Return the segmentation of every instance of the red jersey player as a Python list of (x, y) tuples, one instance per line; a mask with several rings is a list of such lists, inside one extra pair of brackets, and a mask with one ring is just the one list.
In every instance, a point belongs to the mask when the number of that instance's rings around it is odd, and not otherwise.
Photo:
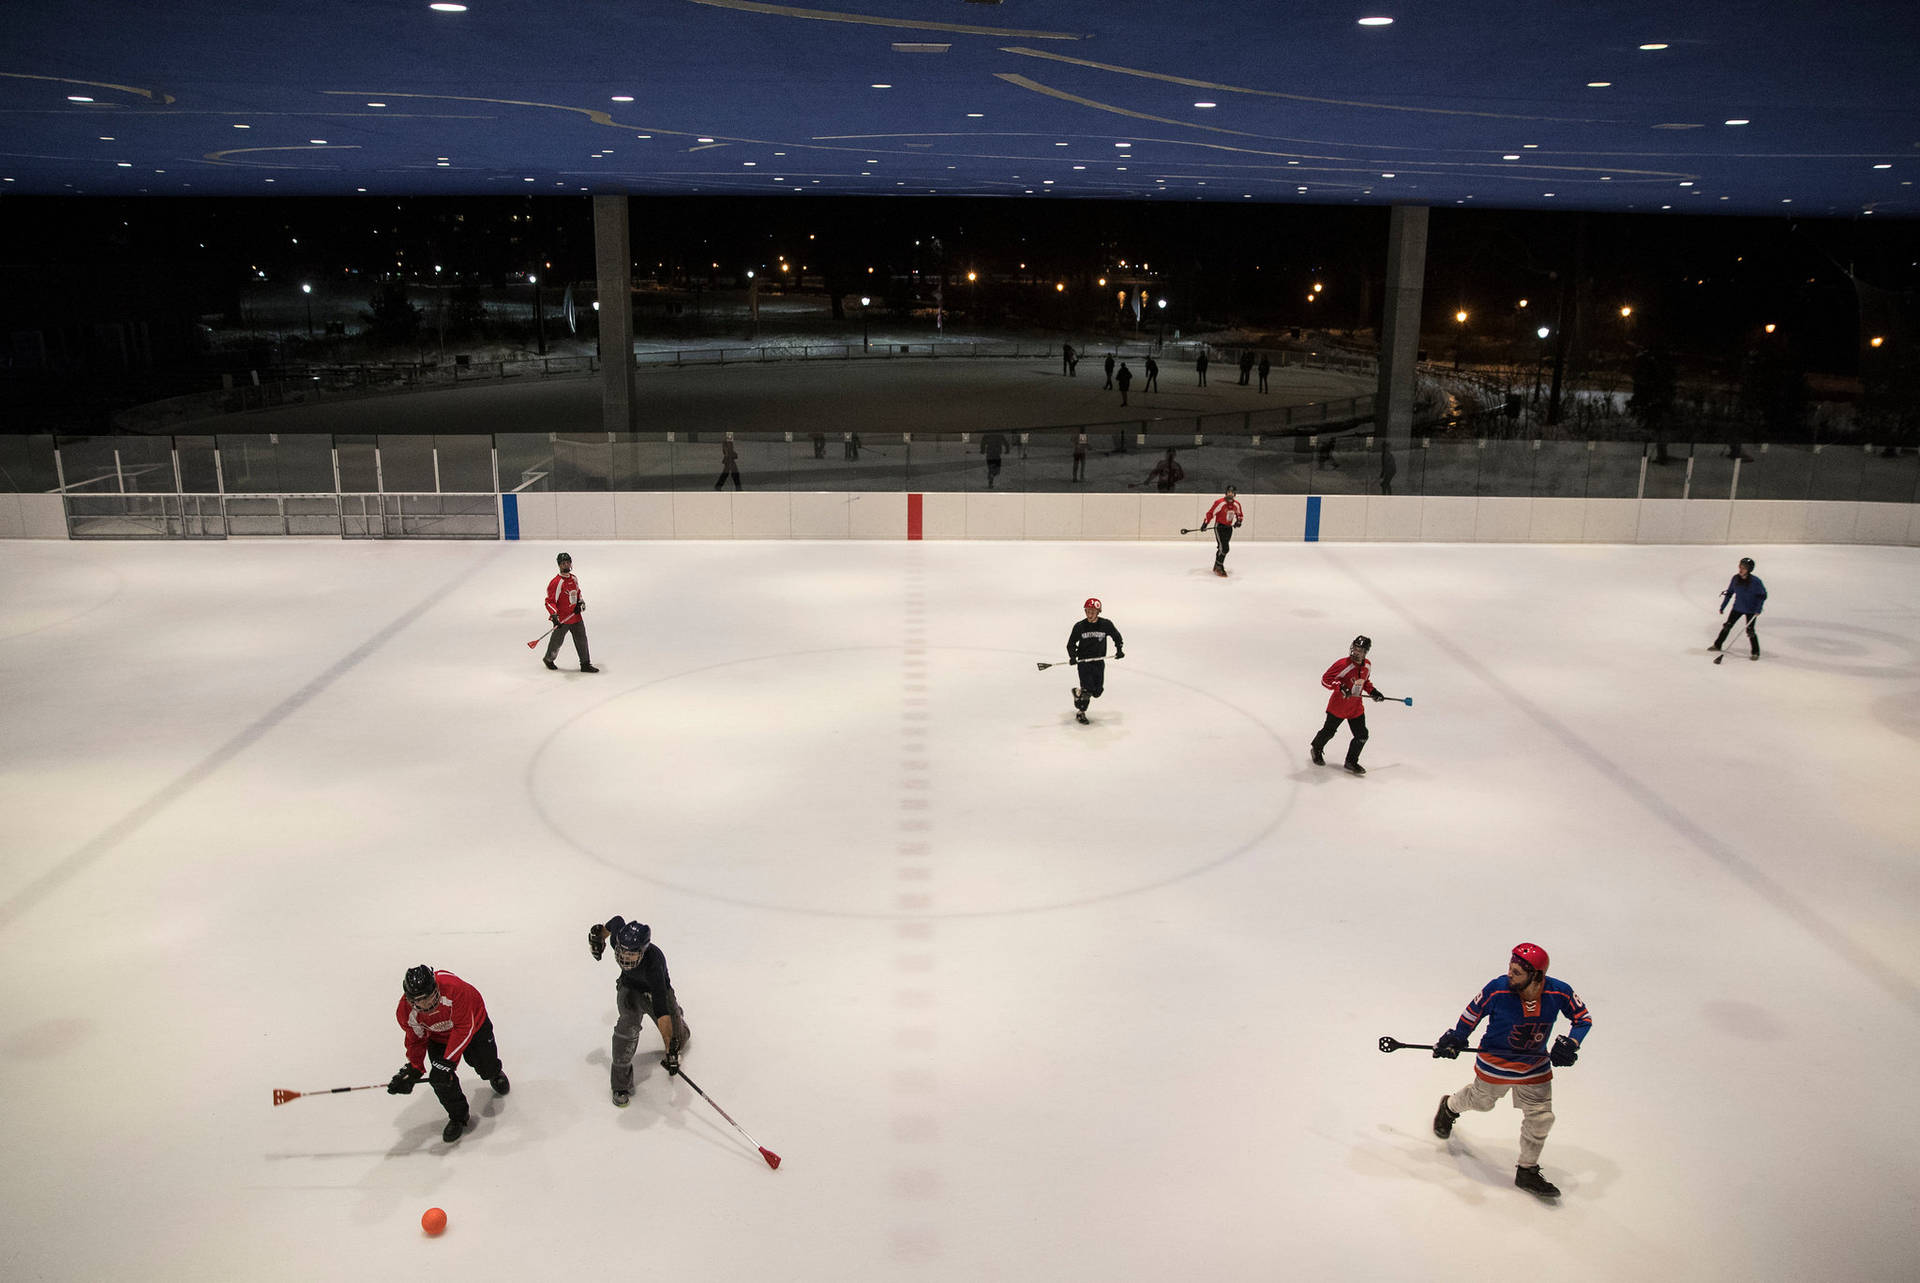
[(1346, 657), (1330, 666), (1323, 675), (1320, 683), (1331, 692), (1324, 725), (1310, 744), (1311, 761), (1316, 765), (1325, 765), (1323, 749), (1337, 731), (1342, 720), (1348, 723), (1352, 736), (1344, 765), (1346, 770), (1356, 775), (1366, 774), (1358, 760), (1368, 738), (1361, 698), (1363, 694), (1377, 702), (1385, 698), (1373, 686), (1370, 680), (1370, 663), (1367, 656), (1372, 644), (1371, 639), (1363, 635), (1355, 638)]
[(1223, 496), (1212, 504), (1203, 520), (1202, 530), (1212, 527), (1216, 535), (1216, 555), (1213, 572), (1218, 576), (1227, 577), (1224, 561), (1228, 553), (1232, 532), (1245, 522), (1243, 510), (1237, 499), (1237, 488), (1232, 485), (1227, 485)]
[(403, 995), (395, 1015), (404, 1032), (407, 1061), (387, 1085), (390, 1094), (408, 1094), (424, 1076), (449, 1116), (442, 1140), (450, 1144), (458, 1141), (470, 1118), (470, 1108), (455, 1073), (463, 1053), (477, 1072), (487, 1078), (496, 1095), (507, 1095), (511, 1085), (499, 1058), (491, 1021), (479, 991), (448, 971), (436, 971), (424, 964), (408, 969), (403, 979)]
[(582, 673), (595, 673), (599, 671), (590, 661), (588, 644), (583, 621), (584, 604), (577, 579), (573, 574), (571, 554), (561, 553), (556, 558), (558, 572), (549, 583), (545, 604), (553, 629), (542, 661), (549, 670), (557, 669), (555, 659), (563, 634), (571, 634)]

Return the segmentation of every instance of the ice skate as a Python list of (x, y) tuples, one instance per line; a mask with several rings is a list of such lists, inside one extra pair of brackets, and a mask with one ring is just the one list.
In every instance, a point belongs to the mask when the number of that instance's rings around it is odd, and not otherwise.
[(509, 1093), (511, 1086), (509, 1078), (503, 1071), (489, 1080), (492, 1089), (496, 1095), (503, 1096)]
[(1309, 750), (1312, 763), (1318, 766), (1323, 766), (1326, 764), (1322, 750), (1318, 745), (1310, 744)]
[(1227, 572), (1222, 565), (1217, 565), (1213, 568), (1213, 572), (1219, 577), (1227, 577)]
[(460, 1139), (470, 1120), (470, 1118), (450, 1119), (443, 1130), (442, 1135), (443, 1142), (450, 1144), (457, 1143)]
[(1363, 776), (1367, 773), (1364, 767), (1356, 761), (1349, 761), (1344, 764), (1344, 770), (1357, 776)]
[(582, 663), (580, 671), (584, 673), (597, 673), (601, 670), (589, 663)]
[(1461, 1116), (1450, 1109), (1448, 1104), (1449, 1096), (1443, 1095), (1440, 1099), (1439, 1106), (1433, 1121), (1433, 1130), (1436, 1136), (1442, 1139), (1449, 1139), (1454, 1122)]
[(1076, 710), (1076, 720), (1083, 725), (1090, 725), (1090, 719), (1084, 710)]
[(558, 666), (554, 659), (550, 657), (543, 657), (542, 661), (544, 665), (548, 670), (557, 671)]
[(1559, 1188), (1544, 1178), (1537, 1164), (1532, 1166), (1517, 1166), (1515, 1183), (1517, 1187), (1543, 1198), (1557, 1198), (1560, 1194)]

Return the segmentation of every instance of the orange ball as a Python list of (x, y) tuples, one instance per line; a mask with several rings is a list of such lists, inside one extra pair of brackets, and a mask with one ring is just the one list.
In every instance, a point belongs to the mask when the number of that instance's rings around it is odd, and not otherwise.
[(426, 1210), (421, 1219), (421, 1225), (426, 1234), (430, 1236), (438, 1236), (445, 1230), (447, 1223), (447, 1215), (442, 1209), (436, 1207)]

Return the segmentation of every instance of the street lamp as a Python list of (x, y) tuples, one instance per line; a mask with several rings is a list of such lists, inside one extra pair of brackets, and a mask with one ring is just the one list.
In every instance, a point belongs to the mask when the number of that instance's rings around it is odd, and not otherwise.
[(306, 318), (307, 336), (310, 340), (314, 337), (311, 301), (312, 287), (310, 283), (303, 283), (301, 287), (306, 302)]
[(871, 296), (862, 296), (860, 300), (862, 308), (863, 332), (863, 351), (870, 351), (868, 319), (868, 311), (871, 301)]
[(1164, 296), (1156, 299), (1156, 307), (1159, 311), (1159, 339), (1156, 346), (1164, 349), (1165, 310), (1168, 304), (1167, 300)]
[(1462, 367), (1462, 342), (1465, 325), (1470, 317), (1466, 309), (1458, 309), (1454, 315), (1454, 319), (1460, 328), (1456, 330), (1454, 370), (1459, 371)]
[(538, 275), (529, 274), (528, 279), (533, 290), (534, 313), (536, 322), (537, 344), (537, 354), (544, 357), (546, 353), (544, 330), (544, 316)]

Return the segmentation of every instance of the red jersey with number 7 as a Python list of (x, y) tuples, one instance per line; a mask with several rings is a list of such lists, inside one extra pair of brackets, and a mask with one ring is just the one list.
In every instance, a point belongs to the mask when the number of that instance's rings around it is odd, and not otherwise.
[[(1321, 679), (1322, 685), (1332, 692), (1326, 709), (1329, 714), (1345, 719), (1360, 717), (1365, 713), (1361, 693), (1374, 691), (1370, 678), (1370, 660), (1354, 661), (1348, 656), (1341, 659), (1328, 668)], [(1342, 687), (1353, 693), (1342, 695)]]

